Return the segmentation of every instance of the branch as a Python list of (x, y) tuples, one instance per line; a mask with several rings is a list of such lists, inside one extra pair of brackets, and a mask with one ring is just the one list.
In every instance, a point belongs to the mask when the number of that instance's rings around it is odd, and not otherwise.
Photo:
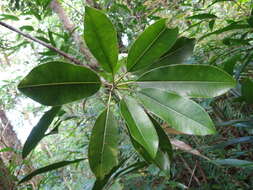
[(80, 61), (68, 54), (55, 47), (36, 38), (31, 36), (31, 35), (25, 33), (20, 30), (13, 27), (1, 21), (0, 20), (0, 25), (4, 26), (2, 27), (8, 28), (8, 29), (13, 31), (33, 41), (38, 43), (43, 46), (56, 52), (60, 55), (69, 60), (72, 62), (73, 62), (78, 65), (83, 65), (81, 61)]

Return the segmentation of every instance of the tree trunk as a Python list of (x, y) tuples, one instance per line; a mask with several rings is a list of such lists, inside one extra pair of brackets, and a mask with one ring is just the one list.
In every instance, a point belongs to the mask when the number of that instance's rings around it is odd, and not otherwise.
[[(23, 161), (22, 157), (20, 153), (17, 153), (17, 150), (21, 150), (22, 149), (22, 145), (13, 129), (13, 127), (8, 119), (6, 114), (4, 110), (0, 108), (0, 120), (2, 124), (2, 127), (0, 127), (0, 149), (6, 148), (8, 147), (13, 149), (15, 151), (9, 151), (0, 153), (0, 159), (6, 164), (12, 163), (13, 164), (21, 167)], [(30, 165), (24, 165), (21, 171), (24, 175), (31, 172), (35, 169)], [(30, 184), (32, 185), (35, 190), (36, 188), (40, 182), (41, 178), (39, 177), (34, 177), (34, 178), (30, 180)]]
[(8, 169), (9, 168), (6, 168), (4, 163), (2, 159), (1, 158), (0, 156), (0, 190), (13, 190), (15, 186), (15, 179), (10, 173)]

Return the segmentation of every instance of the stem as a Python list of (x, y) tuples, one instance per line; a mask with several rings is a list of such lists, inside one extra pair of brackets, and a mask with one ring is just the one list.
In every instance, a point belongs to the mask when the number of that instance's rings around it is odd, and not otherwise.
[(136, 82), (134, 81), (129, 81), (121, 83), (120, 83), (116, 86), (118, 87), (126, 84), (130, 84)]
[[(0, 25), (1, 25), (6, 28), (19, 34), (26, 38), (27, 38), (45, 47), (54, 51), (65, 58), (78, 65), (83, 65), (81, 61), (68, 54), (53, 46), (38, 39), (30, 35), (25, 33), (20, 30), (13, 27), (12, 26), (1, 21), (0, 20)], [(94, 70), (94, 69), (90, 67), (92, 66), (89, 66), (90, 69)]]
[(114, 83), (117, 84), (121, 81), (120, 80), (124, 78), (128, 73), (129, 72), (125, 72), (124, 74), (117, 79), (116, 79)]

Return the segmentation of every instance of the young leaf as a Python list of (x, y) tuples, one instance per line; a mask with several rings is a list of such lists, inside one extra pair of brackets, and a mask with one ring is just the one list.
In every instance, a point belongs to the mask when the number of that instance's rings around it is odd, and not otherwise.
[(110, 20), (109, 20), (105, 14), (98, 10), (90, 7), (86, 7), (85, 10), (84, 34), (84, 38), (87, 45), (90, 50), (95, 57), (101, 65), (105, 71), (115, 74), (115, 71), (118, 59), (118, 51), (117, 34), (115, 29), (113, 25)]
[(158, 148), (159, 140), (157, 134), (153, 125), (149, 118), (141, 106), (134, 99), (129, 97), (125, 97), (125, 98), (121, 100), (120, 105), (121, 114), (126, 122), (128, 128), (131, 136), (136, 141), (146, 150), (151, 158), (155, 158)]
[(235, 55), (231, 57), (223, 63), (223, 69), (228, 73), (231, 75), (233, 75), (234, 67), (236, 63), (240, 60), (241, 60), (241, 54), (236, 54), (238, 55)]
[(3, 20), (8, 20), (19, 21), (19, 18), (13, 15), (4, 14), (0, 14), (0, 21)]
[(90, 167), (93, 172), (98, 179), (102, 179), (118, 164), (118, 160), (117, 156), (118, 152), (118, 131), (117, 124), (109, 108), (108, 108), (104, 111), (103, 111), (96, 121), (96, 122), (93, 128), (92, 133), (90, 140), (88, 152), (88, 155)]
[(202, 107), (193, 101), (182, 97), (174, 93), (164, 91), (157, 89), (147, 88), (149, 89), (144, 89), (140, 91), (139, 96), (138, 96), (142, 102), (145, 108), (165, 121), (173, 128), (177, 130), (187, 134), (202, 135), (214, 134), (216, 131), (213, 123), (209, 116)]
[(152, 64), (171, 48), (176, 41), (178, 33), (178, 28), (172, 29), (167, 28), (165, 19), (161, 19), (147, 28), (137, 39), (132, 46), (129, 52), (127, 60), (127, 70), (131, 72), (143, 69), (146, 67), (150, 66)]
[(57, 114), (61, 108), (61, 106), (56, 106), (58, 107), (54, 107), (48, 111), (42, 116), (37, 125), (33, 128), (24, 145), (22, 152), (22, 157), (25, 158), (38, 144), (43, 138), (44, 137), (47, 130), (52, 122), (54, 118)]
[(192, 64), (186, 65), (180, 64), (182, 65), (171, 65), (158, 68), (145, 73), (137, 80), (137, 84), (142, 88), (153, 88), (153, 87), (166, 90), (173, 91), (181, 95), (195, 98), (199, 97), (203, 97), (205, 98), (218, 96), (226, 92), (231, 88), (235, 87), (235, 80), (228, 74), (220, 69), (219, 68), (207, 65), (194, 65)]
[(188, 19), (192, 19), (190, 20), (195, 19), (201, 20), (206, 19), (215, 19), (218, 17), (216, 15), (208, 13), (205, 13), (201, 14), (195, 15), (188, 17), (186, 18)]
[(50, 171), (55, 170), (62, 167), (75, 163), (77, 163), (84, 160), (85, 159), (76, 159), (78, 160), (68, 161), (63, 161), (52, 164), (36, 170), (26, 176), (21, 180), (20, 179), (19, 184), (23, 183), (30, 180), (31, 179), (36, 176), (40, 174), (45, 173)]
[(98, 76), (94, 72), (87, 68), (63, 62), (51, 62), (43, 64), (36, 67), (22, 80), (18, 86), (18, 88), (22, 93), (36, 101), (42, 104), (47, 105), (53, 106), (60, 105), (64, 104), (87, 97), (91, 96), (99, 90), (100, 86), (100, 80)]

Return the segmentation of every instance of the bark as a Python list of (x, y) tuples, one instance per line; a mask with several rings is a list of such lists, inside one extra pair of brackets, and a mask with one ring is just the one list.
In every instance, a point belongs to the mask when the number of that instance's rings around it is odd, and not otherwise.
[(80, 35), (75, 31), (76, 27), (71, 21), (61, 5), (58, 0), (52, 0), (50, 6), (53, 11), (54, 12), (56, 13), (59, 18), (59, 19), (63, 25), (63, 28), (68, 31), (71, 35), (75, 43), (78, 47), (80, 52), (85, 56), (85, 58), (89, 65), (95, 69), (99, 68), (98, 67), (98, 63), (97, 62), (87, 47), (84, 41)]

